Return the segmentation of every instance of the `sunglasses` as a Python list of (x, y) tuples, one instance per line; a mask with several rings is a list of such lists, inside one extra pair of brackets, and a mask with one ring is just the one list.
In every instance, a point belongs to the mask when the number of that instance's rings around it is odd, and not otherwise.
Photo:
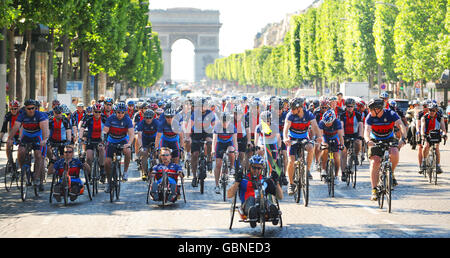
[(34, 107), (30, 108), (25, 108), (28, 110), (34, 110), (36, 108)]
[(61, 114), (61, 112), (55, 111), (53, 112), (56, 114)]
[(261, 170), (264, 168), (257, 166), (252, 166), (251, 168), (255, 170)]
[(172, 154), (161, 154), (161, 156), (170, 156)]
[(111, 106), (112, 106), (112, 104), (106, 104), (104, 105)]
[(430, 112), (436, 112), (438, 111), (434, 109), (430, 109)]
[(73, 153), (73, 151), (66, 151), (63, 153)]
[(174, 117), (172, 116), (165, 116), (165, 118), (166, 118), (170, 119)]
[(101, 115), (101, 111), (94, 111), (94, 113), (100, 113)]
[(125, 114), (125, 112), (117, 111), (116, 114)]
[(348, 108), (354, 108), (354, 106), (345, 106)]
[(321, 107), (321, 109), (328, 109), (328, 107)]
[(18, 108), (11, 108), (11, 110), (18, 110)]

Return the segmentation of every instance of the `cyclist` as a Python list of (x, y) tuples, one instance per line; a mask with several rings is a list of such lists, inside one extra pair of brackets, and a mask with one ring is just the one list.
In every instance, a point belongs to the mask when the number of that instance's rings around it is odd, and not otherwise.
[(342, 92), (338, 92), (336, 95), (337, 98), (336, 102), (337, 100), (337, 106), (343, 109), (345, 104), (345, 99), (343, 98), (343, 94)]
[(418, 134), (419, 135), (418, 144), (417, 143), (418, 149), (418, 153), (419, 171), (420, 175), (422, 173), (423, 149), (422, 140), (425, 140), (420, 138), (421, 134), (420, 135), (421, 125), (421, 118), (425, 115), (429, 113), (429, 104), (432, 103), (426, 100), (422, 102), (422, 110), (417, 113), (416, 118), (416, 134)]
[(154, 148), (158, 125), (155, 119), (154, 121), (155, 113), (151, 110), (147, 110), (144, 114), (144, 120), (137, 125), (136, 130), (138, 133), (138, 142), (140, 149), (139, 155), (141, 158), (141, 163), (143, 170), (143, 172), (141, 176), (144, 181), (147, 180), (148, 170), (148, 164), (147, 160), (150, 153), (149, 154), (152, 144)]
[[(361, 114), (357, 111), (355, 111), (355, 107), (356, 103), (354, 99), (348, 97), (345, 102), (346, 107), (345, 108), (345, 112), (340, 115), (340, 120), (342, 124), (342, 127), (344, 131), (344, 137), (345, 143), (344, 141), (345, 148), (342, 154), (341, 170), (344, 171), (347, 164), (347, 150), (350, 145), (350, 143), (347, 139), (351, 138), (355, 139), (354, 144), (356, 155), (359, 155), (362, 145), (361, 139), (363, 139), (363, 126)], [(345, 174), (343, 172), (342, 177), (342, 181), (346, 182), (347, 179)], [(357, 158), (355, 161), (356, 165), (359, 165), (359, 161)]]
[[(318, 125), (322, 119), (324, 114), (330, 109), (330, 103), (327, 97), (322, 97), (319, 103), (319, 109), (318, 107), (315, 111), (314, 109), (313, 115), (315, 116), (315, 118)], [(315, 146), (315, 152), (314, 154), (315, 158), (315, 162), (316, 170), (319, 171), (320, 169), (319, 162), (320, 154), (321, 156), (320, 144), (316, 143)]]
[[(41, 180), (41, 176), (44, 171), (44, 158), (46, 154), (46, 145), (49, 134), (48, 117), (46, 113), (37, 111), (37, 105), (35, 100), (30, 99), (25, 101), (24, 105), (26, 110), (18, 116), (8, 137), (8, 144), (12, 146), (14, 137), (21, 126), (23, 127), (21, 138), (21, 143), (35, 143), (34, 151), (35, 163), (35, 176), (34, 181), (35, 185), (39, 185), (39, 190), (43, 192), (44, 188)], [(24, 146), (19, 146), (18, 155), (18, 167), (22, 166), (26, 154)]]
[[(442, 129), (444, 139), (447, 137), (447, 132), (445, 126), (444, 119), (438, 113), (438, 105), (432, 102), (429, 106), (429, 113), (422, 116), (421, 121), (421, 126), (422, 124), (421, 131), (422, 139), (426, 139), (424, 148), (423, 149), (423, 159), (421, 169), (422, 173), (425, 169), (425, 161), (428, 156), (429, 150), (431, 146), (430, 138), (430, 131), (441, 131)], [(442, 171), (440, 164), (440, 156), (439, 143), (436, 143), (436, 173), (441, 175)]]
[[(245, 175), (241, 172), (235, 174), (235, 183), (231, 186), (227, 192), (227, 198), (233, 198), (239, 189), (239, 198), (242, 204), (239, 209), (239, 213), (244, 215), (251, 220), (259, 219), (259, 205), (255, 195), (255, 188), (252, 181), (260, 181), (265, 187), (265, 192), (274, 196), (280, 201), (283, 197), (283, 193), (279, 181), (278, 173), (272, 173), (270, 178), (262, 176), (261, 172), (262, 172), (264, 164), (264, 159), (259, 155), (254, 155), (249, 159), (250, 167), (250, 171)], [(276, 218), (279, 212), (277, 206), (269, 201), (265, 205), (268, 209), (268, 214), (270, 218)], [(257, 222), (250, 222), (251, 227), (255, 227)]]
[(103, 115), (107, 116), (105, 117), (108, 118), (112, 115), (114, 114), (114, 112), (113, 108), (114, 102), (112, 98), (106, 98), (103, 104), (104, 106)]
[(97, 149), (99, 154), (98, 156), (100, 172), (100, 180), (104, 183), (105, 176), (104, 172), (104, 168), (105, 150), (102, 139), (103, 139), (102, 134), (106, 121), (106, 116), (102, 115), (103, 108), (102, 104), (94, 104), (93, 109), (93, 116), (90, 116), (86, 121), (82, 123), (80, 130), (80, 135), (82, 135), (85, 142), (89, 139), (86, 146), (86, 162), (91, 168), (94, 156), (94, 150)]
[(283, 140), (283, 132), (285, 124), (286, 116), (288, 112), (288, 111), (285, 110), (283, 101), (280, 97), (278, 100), (278, 133), (280, 134), (281, 142), (280, 151), (283, 155), (283, 160), (280, 162), (283, 162), (283, 168), (284, 168), (281, 172), (281, 184), (283, 185), (287, 185), (288, 181), (285, 174), (285, 170), (287, 166), (288, 160), (287, 149), (285, 144)]
[[(63, 111), (61, 106), (56, 106), (53, 110), (53, 116), (49, 118), (49, 128), (50, 134), (49, 141), (50, 145), (48, 146), (49, 150), (48, 154), (50, 163), (54, 163), (51, 156), (53, 152), (52, 149), (51, 143), (64, 143), (71, 142), (72, 133), (69, 119), (62, 115), (62, 111)], [(60, 156), (64, 156), (64, 146), (60, 146), (58, 152)], [(53, 166), (50, 165), (48, 168), (48, 174), (53, 174)], [(55, 158), (59, 159), (59, 156)]]
[[(403, 111), (399, 109), (396, 101), (395, 100), (391, 100), (389, 103), (390, 109), (394, 111), (398, 114), (402, 121), (406, 129), (408, 126), (408, 121), (407, 123), (406, 117)], [(398, 138), (399, 132), (398, 134), (399, 128), (395, 127), (394, 130), (395, 133)]]
[(70, 119), (72, 127), (72, 131), (74, 135), (74, 141), (75, 143), (78, 142), (79, 137), (78, 132), (78, 127), (84, 116), (86, 116), (86, 113), (84, 109), (84, 104), (82, 103), (78, 103), (77, 106), (76, 111), (75, 111), (71, 114)]
[[(255, 144), (257, 144), (258, 148), (257, 154), (261, 156), (265, 156), (268, 162), (267, 163), (269, 166), (269, 176), (272, 172), (275, 167), (278, 156), (279, 149), (281, 145), (281, 138), (279, 133), (277, 133), (275, 126), (272, 122), (272, 113), (269, 111), (265, 111), (261, 113), (260, 118), (261, 119), (259, 125), (255, 129)], [(280, 176), (280, 171), (276, 171)]]
[(383, 92), (380, 94), (380, 98), (383, 99), (383, 100), (385, 104), (384, 108), (386, 109), (390, 109), (389, 96), (390, 95), (386, 92)]
[(190, 132), (188, 132), (188, 138), (191, 137), (191, 149), (192, 157), (191, 162), (193, 177), (192, 184), (193, 188), (198, 186), (197, 170), (198, 170), (198, 160), (200, 148), (200, 142), (206, 141), (207, 166), (207, 170), (212, 170), (212, 145), (211, 145), (213, 138), (212, 132), (215, 125), (216, 119), (215, 115), (212, 111), (208, 109), (208, 104), (206, 99), (201, 99), (201, 106), (199, 102), (194, 102), (194, 110), (191, 115), (191, 124), (192, 126)]
[(171, 156), (176, 164), (179, 164), (180, 154), (180, 139), (183, 139), (183, 133), (180, 125), (177, 125), (173, 118), (174, 118), (175, 114), (175, 110), (170, 108), (164, 111), (164, 119), (162, 123), (158, 123), (157, 133), (155, 141), (155, 146), (157, 150), (163, 147), (169, 147), (172, 151)]
[[(19, 112), (20, 104), (18, 101), (14, 100), (9, 103), (9, 107), (10, 111), (7, 113), (5, 115), (2, 128), (0, 134), (0, 140), (4, 140), (3, 139), (4, 134), (11, 130), (13, 127), (19, 115)], [(12, 151), (12, 144), (7, 143), (6, 151), (8, 159), (11, 157)], [(18, 144), (19, 138), (19, 132), (18, 130), (15, 136), (14, 134), (14, 144)], [(9, 122), (9, 126), (8, 128), (8, 124)]]
[[(377, 200), (377, 186), (379, 178), (379, 170), (381, 163), (381, 159), (384, 154), (380, 148), (376, 147), (372, 139), (377, 140), (390, 141), (394, 140), (394, 126), (399, 126), (402, 138), (399, 144), (400, 148), (405, 142), (404, 141), (405, 129), (399, 116), (393, 110), (384, 109), (385, 103), (381, 98), (369, 100), (368, 106), (370, 112), (366, 120), (366, 123), (364, 135), (365, 140), (369, 149), (368, 153), (371, 161), (370, 166), (371, 179), (372, 193), (371, 200)], [(398, 184), (394, 176), (394, 172), (399, 160), (399, 152), (397, 147), (391, 147), (389, 151), (390, 153), (390, 160), (392, 164), (392, 174), (394, 186)]]
[(318, 126), (323, 136), (323, 144), (327, 148), (321, 151), (322, 167), (321, 175), (322, 177), (327, 175), (326, 171), (326, 167), (328, 156), (328, 145), (331, 140), (337, 140), (336, 143), (331, 146), (331, 149), (334, 155), (335, 165), (335, 184), (339, 184), (338, 175), (341, 160), (340, 159), (340, 153), (339, 151), (340, 147), (344, 141), (344, 133), (341, 121), (337, 118), (333, 110), (329, 110), (324, 113), (320, 122)]
[(129, 102), (128, 100), (127, 107), (128, 105), (127, 114), (131, 119), (133, 119), (135, 112), (136, 114), (135, 106), (135, 102), (131, 100)]
[(183, 176), (182, 168), (177, 164), (171, 162), (172, 158), (170, 149), (166, 147), (162, 147), (160, 151), (160, 157), (161, 163), (156, 165), (152, 169), (152, 173), (148, 176), (154, 176), (155, 178), (152, 183), (151, 191), (150, 195), (151, 195), (154, 201), (160, 201), (161, 197), (158, 192), (158, 186), (162, 180), (162, 173), (164, 169), (168, 174), (168, 178), (170, 190), (170, 196), (168, 196), (168, 200), (174, 203), (177, 199), (177, 195), (179, 194), (179, 190), (177, 186), (177, 182), (178, 176), (184, 177)]
[[(304, 98), (293, 98), (290, 103), (290, 107), (291, 111), (287, 114), (283, 135), (283, 140), (288, 148), (289, 158), (287, 169), (288, 171), (289, 180), (288, 195), (294, 195), (295, 186), (293, 180), (295, 156), (301, 143), (291, 145), (291, 140), (295, 140), (300, 141), (304, 139), (309, 139), (308, 133), (308, 129), (311, 125), (313, 131), (317, 137), (318, 144), (322, 142), (322, 136), (319, 130), (317, 123), (313, 114), (304, 108)], [(310, 142), (305, 145), (305, 149), (307, 152), (307, 168), (306, 170), (309, 178), (311, 178), (310, 169), (314, 156), (314, 150), (313, 146)]]
[[(59, 159), (54, 165), (53, 167), (57, 172), (59, 176), (62, 176), (65, 168), (65, 164), (68, 163), (68, 176), (70, 176), (70, 187), (69, 192), (70, 200), (73, 201), (77, 199), (77, 196), (83, 194), (84, 190), (84, 186), (79, 176), (80, 174), (80, 170), (83, 169), (89, 174), (91, 168), (85, 162), (84, 164), (78, 159), (73, 157), (74, 149), (71, 145), (67, 145), (64, 149), (64, 158)], [(61, 180), (54, 185), (53, 195), (58, 202), (62, 201), (61, 200), (62, 190)]]
[(237, 138), (239, 154), (239, 160), (241, 165), (242, 163), (242, 167), (246, 167), (246, 158), (245, 156), (248, 142), (250, 142), (250, 137), (249, 120), (249, 116), (248, 114), (244, 114), (244, 111), (241, 106), (236, 105), (234, 109), (234, 124), (237, 130)]
[(214, 148), (213, 149), (211, 155), (215, 156), (216, 160), (216, 165), (214, 171), (215, 177), (215, 181), (216, 185), (214, 189), (217, 194), (220, 194), (219, 180), (221, 167), (222, 167), (222, 160), (225, 153), (227, 153), (229, 161), (231, 166), (230, 175), (234, 175), (235, 170), (234, 166), (235, 162), (235, 158), (238, 153), (237, 133), (237, 129), (234, 125), (234, 118), (229, 112), (225, 112), (219, 117), (221, 118), (215, 126), (213, 134), (213, 139), (212, 144)]
[(48, 111), (47, 113), (48, 117), (53, 116), (53, 110), (55, 107), (60, 105), (60, 101), (58, 100), (53, 100), (52, 103), (52, 110)]
[(108, 179), (108, 183), (106, 187), (105, 192), (109, 193), (110, 189), (111, 170), (112, 162), (113, 155), (116, 150), (114, 145), (121, 144), (123, 145), (123, 153), (125, 157), (123, 177), (123, 181), (127, 181), (128, 177), (128, 169), (131, 157), (131, 141), (134, 137), (134, 130), (131, 119), (127, 116), (125, 114), (127, 110), (125, 103), (119, 102), (115, 107), (115, 114), (114, 114), (107, 118), (103, 130), (104, 134), (108, 134), (106, 141), (106, 155), (105, 166), (106, 174)]

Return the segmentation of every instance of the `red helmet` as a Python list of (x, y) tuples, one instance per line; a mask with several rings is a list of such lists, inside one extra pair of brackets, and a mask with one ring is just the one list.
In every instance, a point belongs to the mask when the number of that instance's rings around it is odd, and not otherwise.
[(12, 100), (9, 104), (10, 107), (15, 107), (19, 108), (20, 106), (20, 102), (19, 102), (16, 100)]
[(155, 111), (159, 108), (157, 104), (156, 103), (152, 103), (150, 106), (151, 109)]
[(102, 111), (103, 109), (103, 105), (99, 103), (97, 103), (92, 106), (92, 107), (94, 111), (99, 111), (97, 110)]

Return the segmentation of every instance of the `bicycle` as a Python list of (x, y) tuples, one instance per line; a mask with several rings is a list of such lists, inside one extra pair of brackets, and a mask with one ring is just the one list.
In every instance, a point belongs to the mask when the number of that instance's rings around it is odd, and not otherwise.
[(15, 162), (12, 153), (15, 152), (14, 147), (12, 146), (5, 169), (4, 180), (5, 188), (8, 193), (11, 189), (13, 183), (15, 180), (17, 188), (19, 188), (19, 180), (21, 173), (20, 174), (17, 168), (17, 157)]
[(392, 165), (389, 155), (389, 148), (398, 146), (398, 142), (382, 140), (371, 140), (375, 142), (375, 147), (380, 147), (383, 153), (384, 153), (382, 157), (381, 164), (379, 171), (381, 172), (379, 175), (379, 181), (377, 187), (377, 197), (379, 208), (382, 209), (384, 204), (384, 200), (385, 196), (388, 206), (388, 212), (391, 213), (392, 205), (392, 192), (393, 188)]
[(23, 202), (25, 202), (29, 188), (32, 187), (34, 188), (35, 197), (39, 197), (38, 189), (38, 185), (36, 185), (34, 181), (35, 171), (31, 171), (31, 166), (33, 159), (31, 152), (34, 148), (36, 145), (36, 143), (21, 143), (21, 146), (25, 147), (25, 153), (26, 153), (23, 164), (22, 165), (21, 171), (20, 182), (21, 198)]
[(229, 179), (228, 174), (229, 169), (231, 166), (231, 164), (229, 164), (228, 155), (226, 155), (234, 152), (232, 151), (228, 152), (224, 152), (224, 155), (222, 160), (222, 164), (220, 172), (219, 185), (221, 186), (223, 194), (223, 201), (226, 201), (226, 191)]
[(122, 179), (122, 173), (120, 164), (121, 162), (122, 157), (123, 145), (121, 144), (117, 144), (109, 143), (113, 145), (115, 149), (113, 153), (111, 174), (110, 183), (110, 202), (114, 202), (114, 195), (116, 198), (116, 200), (119, 200), (121, 183)]
[[(425, 167), (424, 174), (425, 178), (428, 176), (429, 183), (433, 183), (437, 185), (437, 172), (436, 151), (436, 144), (439, 144), (441, 141), (441, 136), (439, 131), (438, 130), (435, 130), (431, 131), (429, 136), (426, 136), (426, 140), (430, 143), (431, 148), (431, 152), (428, 156), (426, 160), (424, 165)], [(446, 143), (446, 138), (444, 138), (444, 146)]]
[(358, 158), (356, 153), (355, 144), (354, 146), (356, 138), (352, 137), (348, 138), (344, 137), (345, 145), (348, 146), (347, 151), (347, 155), (346, 166), (343, 172), (346, 176), (347, 180), (346, 179), (347, 186), (349, 186), (351, 182), (353, 188), (355, 188), (356, 184), (357, 170), (357, 166), (356, 162)]
[(204, 150), (204, 146), (207, 141), (202, 140), (197, 144), (200, 144), (199, 156), (198, 165), (198, 171), (197, 179), (200, 185), (200, 193), (203, 194), (204, 192), (204, 182), (206, 178), (207, 174), (206, 172), (207, 168), (207, 164), (206, 155)]
[[(92, 185), (92, 195), (94, 196), (98, 194), (98, 186), (100, 179), (100, 172), (99, 155), (99, 151), (97, 147), (98, 145), (94, 148), (93, 153), (93, 159), (91, 173), (90, 181)], [(85, 144), (87, 145), (91, 145), (91, 142), (89, 141)]]
[[(148, 150), (147, 163), (147, 173), (148, 175), (148, 171), (152, 169), (157, 163), (158, 165), (158, 160), (155, 154), (155, 148), (154, 143), (151, 143), (148, 147), (142, 148), (141, 146), (142, 151)], [(143, 174), (145, 174), (146, 173), (142, 165), (142, 156), (137, 160), (138, 170)]]
[[(334, 197), (335, 174), (336, 168), (334, 154), (335, 149), (334, 148), (337, 144), (337, 140), (333, 139), (332, 139), (328, 141), (328, 146), (321, 144), (320, 149), (323, 150), (328, 149), (328, 157), (326, 165), (326, 176), (324, 176), (324, 180), (327, 184), (328, 188), (328, 192), (329, 196)], [(342, 150), (341, 146), (339, 149)]]
[(261, 181), (254, 177), (251, 178), (249, 178), (252, 183), (255, 193), (256, 205), (260, 206), (259, 207), (259, 218), (255, 219), (251, 219), (247, 218), (247, 216), (243, 214), (241, 209), (237, 207), (237, 197), (238, 193), (236, 193), (233, 199), (230, 212), (231, 218), (229, 229), (230, 231), (232, 228), (236, 207), (237, 208), (242, 219), (238, 221), (240, 222), (249, 223), (252, 228), (256, 227), (256, 223), (260, 222), (261, 235), (264, 236), (265, 232), (265, 222), (272, 222), (273, 225), (277, 225), (280, 224), (280, 229), (283, 226), (282, 219), (279, 203), (277, 199), (270, 195), (273, 202), (274, 199), (277, 206), (278, 212), (278, 216), (275, 218), (270, 218), (268, 211), (268, 196), (265, 191), (266, 187)]
[(291, 146), (298, 144), (301, 146), (298, 149), (297, 153), (295, 153), (294, 176), (293, 180), (295, 185), (294, 198), (296, 203), (299, 203), (301, 198), (301, 194), (303, 191), (303, 196), (304, 206), (307, 207), (309, 200), (309, 179), (305, 167), (306, 165), (304, 153), (306, 144), (309, 143), (309, 139), (303, 139), (299, 141), (291, 141)]

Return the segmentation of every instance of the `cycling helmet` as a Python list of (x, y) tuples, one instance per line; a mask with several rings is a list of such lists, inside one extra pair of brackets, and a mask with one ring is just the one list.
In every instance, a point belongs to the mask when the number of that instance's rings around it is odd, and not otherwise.
[(132, 100), (128, 101), (127, 104), (128, 106), (133, 105), (135, 105), (135, 102)]
[(336, 117), (335, 112), (333, 110), (330, 110), (326, 111), (323, 115), (322, 119), (326, 124), (333, 123), (335, 121)]
[(55, 106), (53, 110), (55, 113), (59, 113), (58, 114), (63, 112), (63, 107), (58, 105), (59, 106)]
[(102, 111), (103, 109), (103, 105), (98, 103), (93, 105), (93, 110), (96, 111)]
[(438, 110), (438, 106), (437, 103), (431, 102), (428, 107), (431, 111), (433, 109)]
[[(150, 103), (150, 109), (152, 109), (154, 111), (158, 109), (159, 108), (157, 104), (156, 103), (152, 103), (151, 105)], [(143, 108), (147, 106), (145, 103), (145, 106), (141, 107)]]
[(71, 112), (69, 108), (68, 108), (66, 104), (62, 104), (61, 106), (63, 109), (63, 113), (68, 114), (72, 113)]
[(362, 106), (366, 106), (366, 105), (365, 101), (362, 100), (359, 102)]
[(332, 101), (337, 101), (337, 97), (335, 96), (331, 96), (329, 99), (330, 103)]
[(116, 104), (114, 108), (114, 111), (117, 112), (125, 112), (127, 111), (127, 107), (124, 102), (120, 102)]
[(9, 104), (10, 107), (14, 107), (19, 108), (20, 107), (20, 103), (16, 100), (12, 100)]
[(52, 103), (52, 105), (60, 105), (60, 101), (58, 100), (53, 100)]
[(86, 109), (86, 112), (89, 113), (93, 112), (93, 110), (92, 106), (88, 106)]
[(395, 108), (397, 107), (397, 102), (395, 100), (391, 100), (389, 103), (389, 106)]
[(175, 110), (171, 108), (167, 109), (164, 111), (164, 116), (167, 117), (171, 117), (175, 116)]
[(389, 94), (387, 92), (383, 92), (380, 94), (380, 98), (383, 99), (389, 98)]
[(320, 106), (323, 107), (324, 106), (329, 107), (329, 103), (330, 104), (328, 100), (326, 99), (320, 101)]
[(355, 104), (355, 100), (352, 98), (347, 98), (345, 101), (345, 105), (350, 105), (354, 106)]
[(144, 113), (144, 118), (154, 118), (155, 114), (156, 113), (152, 110), (146, 110)]
[(109, 103), (114, 104), (114, 102), (112, 98), (110, 97), (109, 97), (105, 99), (105, 103)]
[(293, 109), (300, 107), (303, 107), (305, 100), (302, 98), (293, 98), (290, 102), (290, 108)]
[(368, 107), (371, 109), (377, 108), (378, 109), (383, 109), (384, 107), (384, 100), (380, 98), (375, 98), (377, 99), (371, 99), (368, 104)]
[(24, 102), (24, 106), (35, 105), (37, 105), (37, 102), (36, 101), (32, 99), (29, 99)]
[(249, 160), (249, 163), (252, 164), (258, 164), (263, 165), (264, 163), (264, 158), (262, 156), (255, 154), (257, 155), (253, 155)]
[(314, 108), (315, 108), (319, 107), (320, 103), (318, 99), (315, 99), (312, 104), (313, 104)]
[(271, 121), (272, 117), (272, 115), (270, 111), (265, 111), (261, 113), (260, 116), (260, 121), (263, 121), (267, 123)]
[(158, 108), (157, 110), (156, 108), (156, 112), (155, 110), (156, 114), (160, 115), (165, 112), (164, 111), (162, 108)]

